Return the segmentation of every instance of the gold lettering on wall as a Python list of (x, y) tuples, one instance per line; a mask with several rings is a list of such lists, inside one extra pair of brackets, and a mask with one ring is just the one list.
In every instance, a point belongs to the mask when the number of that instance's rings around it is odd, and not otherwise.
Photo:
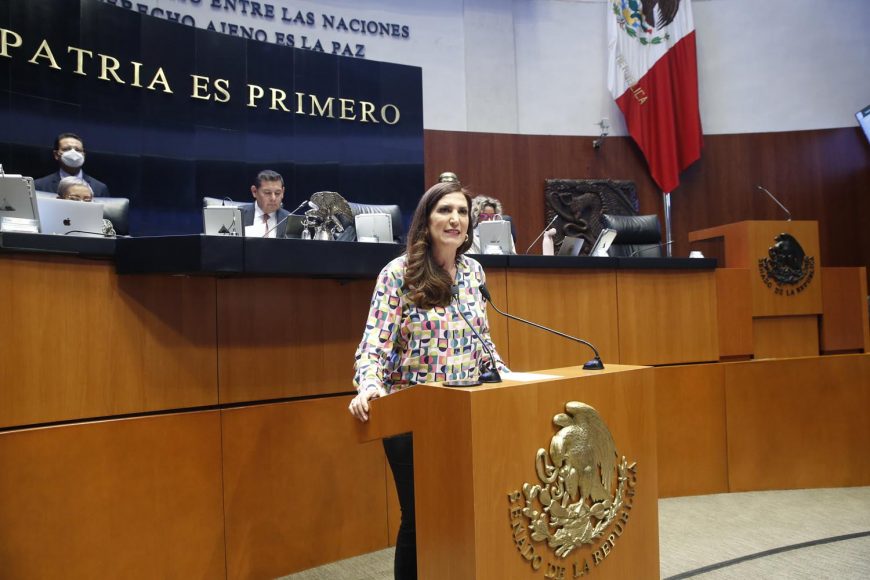
[(28, 62), (32, 64), (41, 64), (36, 60), (39, 58), (47, 58), (49, 61), (49, 66), (54, 69), (60, 70), (61, 67), (58, 65), (47, 41), (44, 39), (40, 44), (33, 56)]
[(76, 67), (73, 73), (79, 75), (86, 76), (86, 73), (84, 71), (84, 56), (87, 55), (89, 59), (93, 57), (93, 52), (91, 51), (71, 46), (67, 47), (68, 52), (74, 52), (76, 55)]
[(215, 102), (224, 103), (229, 102), (230, 98), (229, 87), (229, 79), (216, 79), (214, 84), (216, 93), (215, 96)]
[(375, 105), (373, 103), (366, 101), (360, 101), (361, 115), (361, 122), (365, 123), (370, 122), (378, 123), (379, 121), (374, 117), (373, 113), (375, 109)]
[(284, 101), (287, 97), (286, 92), (280, 89), (270, 88), (271, 96), (271, 103), (270, 110), (278, 110), (278, 106), (283, 112), (293, 112), (284, 105)]
[(257, 107), (256, 101), (262, 98), (264, 94), (263, 88), (257, 85), (252, 84), (248, 84), (248, 102), (247, 106), (253, 108)]
[[(328, 97), (325, 104), (321, 105), (317, 96), (312, 94), (313, 95), (309, 95), (311, 102), (312, 109), (309, 115), (312, 116), (325, 116), (329, 118), (334, 118), (333, 110), (333, 105), (334, 97)], [(324, 113), (328, 110), (328, 115)]]
[[(0, 56), (10, 58), (11, 57), (8, 51), (9, 48), (16, 48), (21, 46), (23, 41), (22, 37), (13, 31), (0, 28)], [(10, 36), (12, 40), (10, 43)]]
[(155, 85), (159, 84), (163, 85), (163, 89), (165, 93), (172, 94), (173, 92), (170, 88), (168, 81), (161, 66), (156, 72), (152, 81), (147, 88), (149, 90), (155, 90)]
[(108, 75), (109, 73), (113, 77), (114, 81), (120, 84), (125, 84), (123, 80), (118, 76), (117, 71), (120, 66), (120, 62), (113, 57), (99, 53), (101, 64), (101, 73), (98, 78), (101, 80), (109, 80)]
[(131, 82), (131, 86), (141, 88), (142, 86), (140, 82), (140, 71), (143, 64), (135, 61), (130, 61), (133, 68), (133, 81)]
[[(391, 103), (383, 104), (336, 95), (317, 95), (301, 91), (290, 92), (284, 88), (263, 86), (248, 82), (246, 107), (257, 108), (267, 102), (269, 111), (335, 119), (352, 122), (395, 125), (400, 122), (401, 114), (399, 107)], [(162, 66), (152, 69), (137, 61), (123, 61), (110, 54), (96, 53), (90, 49), (74, 46), (66, 46), (66, 52), (59, 53), (60, 62), (47, 39), (42, 39), (31, 54), (28, 47), (22, 56), (31, 64), (48, 67), (55, 70), (65, 70), (79, 76), (94, 76), (100, 80), (136, 88), (173, 94), (170, 81)], [(190, 99), (228, 104), (232, 99), (229, 80), (190, 73), (191, 83)], [(25, 46), (24, 38), (13, 30), (0, 28), (0, 57), (15, 58), (16, 49)], [(264, 101), (268, 90), (268, 101)]]
[(210, 100), (211, 96), (207, 91), (208, 88), (209, 78), (204, 76), (194, 74), (191, 76), (193, 83), (191, 97), (192, 99)]

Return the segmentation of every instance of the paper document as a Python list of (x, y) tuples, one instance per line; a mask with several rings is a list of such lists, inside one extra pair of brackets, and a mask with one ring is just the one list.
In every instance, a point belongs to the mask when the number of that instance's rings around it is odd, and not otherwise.
[(565, 378), (559, 375), (555, 375), (536, 373), (532, 373), (512, 372), (510, 373), (502, 373), (502, 379), (521, 382), (526, 382), (542, 380)]

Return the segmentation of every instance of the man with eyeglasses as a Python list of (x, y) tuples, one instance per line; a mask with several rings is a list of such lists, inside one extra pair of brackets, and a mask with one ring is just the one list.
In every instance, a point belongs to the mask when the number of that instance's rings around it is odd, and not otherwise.
[(250, 236), (276, 238), (285, 238), (286, 227), (278, 227), (290, 213), (281, 206), (284, 194), (284, 181), (280, 174), (271, 170), (263, 170), (257, 175), (256, 184), (251, 186), (251, 191), (256, 203), (242, 207), (242, 221), (245, 226), (245, 235)]
[(65, 177), (75, 177), (87, 183), (95, 197), (109, 197), (110, 193), (106, 184), (84, 173), (82, 169), (85, 161), (85, 151), (81, 137), (73, 133), (64, 132), (58, 135), (54, 142), (53, 157), (58, 164), (58, 171), (35, 180), (33, 185), (37, 191), (56, 192), (61, 181)]

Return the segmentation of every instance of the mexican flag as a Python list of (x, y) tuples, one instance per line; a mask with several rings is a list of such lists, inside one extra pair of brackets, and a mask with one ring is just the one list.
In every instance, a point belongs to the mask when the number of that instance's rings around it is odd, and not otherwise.
[(624, 116), (628, 130), (646, 158), (652, 177), (664, 193), (669, 193), (679, 185), (679, 173), (699, 158), (703, 142), (699, 110), (695, 33), (690, 0), (611, 0), (608, 12), (608, 36), (609, 50), (608, 87)]

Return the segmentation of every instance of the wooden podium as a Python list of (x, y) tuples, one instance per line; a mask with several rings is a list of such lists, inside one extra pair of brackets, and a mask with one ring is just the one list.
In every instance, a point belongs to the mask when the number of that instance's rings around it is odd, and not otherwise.
[[(511, 381), (469, 388), (449, 388), (438, 385), (419, 385), (372, 402), (370, 421), (359, 426), (361, 440), (367, 441), (413, 431), (414, 447), (418, 569), (420, 579), (453, 579), (574, 578), (585, 567), (598, 578), (659, 578), (654, 378), (653, 368), (610, 365), (603, 371), (586, 371), (573, 367), (538, 372), (550, 376), (526, 382)], [(544, 541), (534, 541), (529, 537), (528, 520), (519, 513), (525, 505), (524, 484), (543, 485), (536, 472), (536, 457), (540, 448), (550, 452), (551, 440), (562, 427), (554, 425), (554, 415), (566, 413), (566, 402), (579, 401), (593, 407), (610, 430), (616, 449), (617, 463), (626, 458), (628, 469), (619, 515), (590, 543), (583, 543), (562, 558)]]
[[(804, 356), (817, 356), (819, 352), (819, 317), (823, 312), (821, 268), (818, 226), (817, 221), (744, 221), (691, 232), (688, 240), (709, 255), (723, 258), (724, 268), (746, 270), (745, 276), (730, 278), (738, 283), (736, 287), (719, 287), (720, 300), (735, 300), (748, 290), (751, 301), (752, 333), (752, 347), (755, 358), (770, 358)], [(782, 283), (770, 272), (775, 261), (790, 258), (796, 261), (799, 256), (803, 258), (801, 266), (804, 276), (795, 283)], [(725, 331), (736, 321), (719, 319)]]

